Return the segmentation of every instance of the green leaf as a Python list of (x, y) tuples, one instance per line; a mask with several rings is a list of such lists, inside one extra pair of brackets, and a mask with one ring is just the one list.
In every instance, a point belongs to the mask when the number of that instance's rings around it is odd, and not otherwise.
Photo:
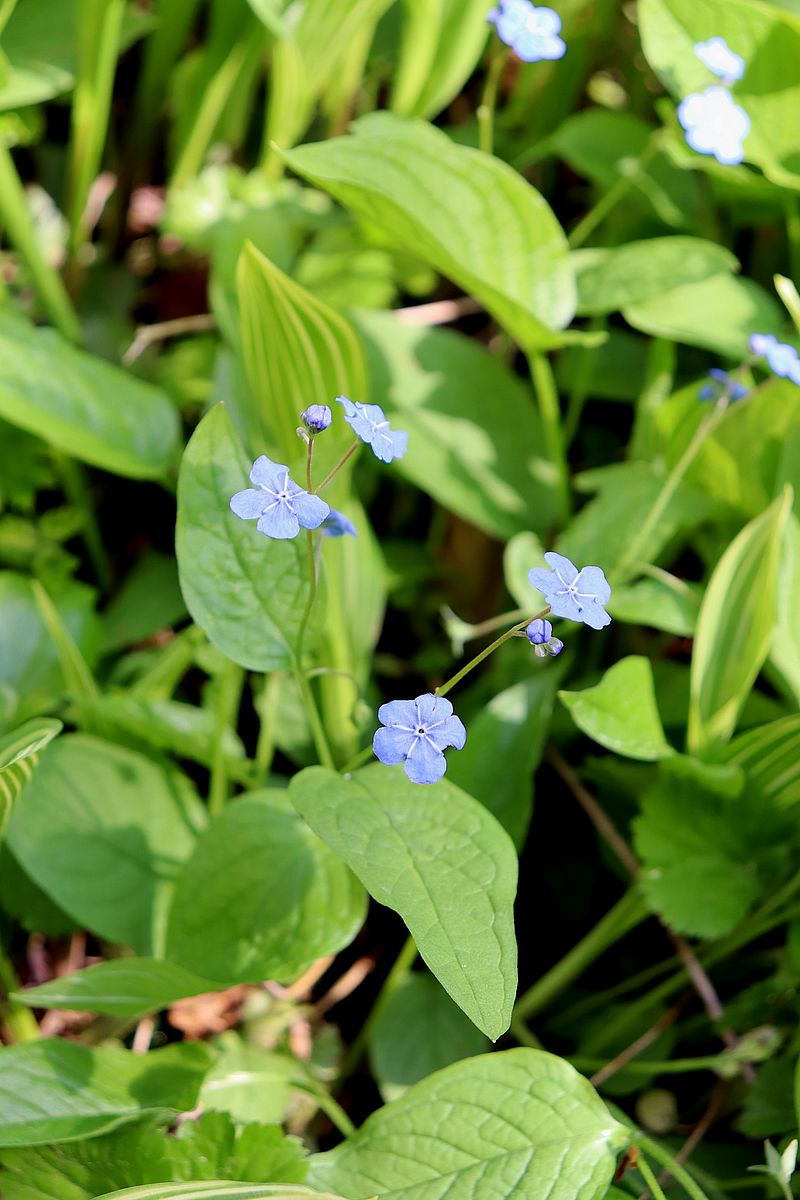
[(188, 780), (176, 772), (169, 772), (141, 755), (80, 733), (59, 738), (43, 751), (37, 768), (14, 809), (7, 833), (9, 846), (23, 867), (64, 910), (99, 936), (126, 943), (145, 955), (162, 944), (165, 911), (180, 865), (190, 854), (204, 813)]
[(96, 1200), (342, 1200), (328, 1193), (322, 1194), (304, 1187), (282, 1184), (255, 1184), (213, 1181), (205, 1182), (146, 1185), (106, 1194)]
[(13, 805), (30, 777), (38, 760), (38, 754), (63, 728), (61, 721), (45, 718), (32, 719), (12, 732), (0, 738), (0, 836), (2, 836)]
[(630, 1133), (613, 1119), (588, 1082), (563, 1060), (538, 1050), (516, 1049), (459, 1062), (414, 1085), (405, 1095), (372, 1115), (351, 1139), (333, 1151), (312, 1158), (309, 1183), (339, 1190), (350, 1200), (379, 1196), (379, 1200), (436, 1200), (447, 1193), (475, 1200), (491, 1200), (512, 1194), (517, 1200), (602, 1200), (613, 1177), (617, 1154), (630, 1141)]
[(367, 350), (373, 400), (384, 407), (393, 421), (409, 433), (408, 453), (394, 464), (397, 471), (449, 509), (491, 535), (505, 539), (534, 525), (543, 533), (551, 528), (559, 513), (558, 494), (552, 466), (542, 455), (543, 439), (540, 421), (527, 388), (497, 358), (469, 339), (450, 332), (403, 324), (392, 314), (361, 314), (356, 321)]
[(474, 70), (489, 33), (484, 0), (407, 0), (400, 57), (391, 98), (391, 110), (403, 116), (429, 118), (435, 116), (453, 100)]
[(216, 406), (199, 424), (185, 451), (179, 477), (176, 546), (181, 586), (190, 614), (224, 655), (248, 669), (260, 671), (284, 669), (292, 665), (295, 642), (308, 590), (308, 565), (304, 539), (275, 540), (258, 533), (253, 522), (240, 521), (229, 509), (230, 496), (248, 486), (249, 464), (222, 405)]
[[(469, 736), (463, 750), (453, 756), (448, 768), (450, 781), (466, 789), (494, 815), (519, 848), (524, 844), (532, 811), (534, 792), (533, 776), (540, 760), (544, 741), (548, 735), (558, 674), (550, 670), (540, 670), (531, 678), (514, 685), (497, 694), (469, 723)], [(499, 772), (496, 765), (503, 762), (503, 770)]]
[(578, 313), (582, 315), (605, 314), (620, 310), (630, 304), (645, 301), (685, 284), (701, 283), (711, 276), (737, 270), (737, 260), (725, 247), (699, 238), (676, 236), (633, 241), (613, 248), (593, 248), (574, 252), (572, 258), (576, 272), (578, 291)]
[(210, 826), (180, 878), (171, 911), (167, 939), (167, 956), (192, 971), (228, 982), (256, 982), (267, 978), (288, 984), (313, 962), (346, 946), (363, 924), (365, 909), (364, 891), (341, 861), (297, 817), (285, 791), (258, 791), (228, 805)]
[(794, 513), (790, 512), (781, 545), (778, 580), (777, 617), (770, 654), (770, 665), (775, 668), (800, 704), (800, 521)]
[(715, 759), (737, 766), (746, 772), (749, 789), (766, 812), (786, 813), (791, 821), (800, 806), (800, 715), (793, 714), (747, 731), (732, 740), (728, 745), (720, 747), (714, 755)]
[(235, 1123), (259, 1122), (280, 1122), (285, 1119), (293, 1099), (297, 1094), (292, 1086), (297, 1070), (297, 1064), (288, 1055), (266, 1050), (229, 1031), (216, 1040), (219, 1057), (204, 1081), (199, 1100), (205, 1109), (229, 1114)]
[(42, 985), (15, 993), (15, 998), (33, 1008), (47, 1008), (96, 1012), (131, 1020), (151, 1012), (158, 1012), (179, 999), (219, 990), (219, 985), (190, 973), (174, 963), (148, 958), (135, 957), (114, 959), (52, 980)]
[(397, 911), (406, 923), (423, 959), (448, 993), (481, 1030), (495, 1041), (509, 1026), (516, 987), (516, 946), (513, 927), (513, 904), (518, 867), (512, 843), (495, 818), (476, 800), (446, 780), (427, 786), (414, 785), (400, 769), (375, 764), (346, 779), (327, 769), (312, 767), (295, 776), (290, 785), (291, 801), (310, 826), (350, 867), (377, 901)]
[(385, 1007), (379, 1011), (369, 1039), (369, 1055), (372, 1068), (383, 1098), (387, 1102), (398, 1098), (411, 1086), (451, 1063), (486, 1052), (490, 1048), (486, 1040), (430, 974), (415, 971), (405, 978), (389, 996)]
[(661, 765), (660, 781), (644, 795), (641, 814), (634, 822), (635, 847), (642, 864), (641, 887), (650, 906), (680, 933), (705, 938), (721, 937), (735, 927), (762, 893), (748, 831), (738, 829), (735, 804), (743, 788), (743, 774), (734, 768), (713, 768), (690, 759), (677, 758)]
[(178, 449), (179, 422), (175, 408), (165, 392), (94, 356), (73, 347), (52, 329), (38, 329), (6, 308), (0, 315), (0, 417), (36, 435), (82, 461), (130, 478), (156, 478), (163, 475), (175, 460)]
[(728, 547), (713, 572), (702, 603), (693, 649), (691, 675), (691, 698), (688, 733), (689, 747), (696, 752), (717, 741), (726, 741), (734, 729), (738, 713), (769, 652), (776, 616), (779, 556), (782, 537), (792, 500), (791, 488), (745, 527)]
[(796, 66), (800, 53), (800, 14), (781, 13), (771, 4), (754, 4), (748, 0), (707, 0), (700, 6), (689, 0), (642, 0), (639, 17), (643, 48), (652, 67), (676, 97), (702, 90), (715, 81), (693, 52), (695, 42), (719, 35), (745, 60), (744, 77), (732, 86), (733, 99), (746, 110), (752, 126), (744, 144), (746, 160), (757, 164), (773, 182), (797, 188), (799, 173), (793, 126), (800, 101), (800, 86)]
[(656, 703), (651, 663), (645, 657), (631, 656), (619, 661), (607, 670), (596, 686), (579, 691), (559, 691), (559, 698), (569, 711), (578, 728), (595, 741), (618, 754), (643, 761), (653, 761), (669, 757), (676, 753), (666, 740)]
[(144, 640), (155, 633), (172, 628), (186, 616), (186, 607), (180, 591), (175, 558), (150, 550), (140, 558), (102, 614), (102, 644), (104, 653), (110, 653)]
[(528, 572), (534, 565), (542, 562), (545, 549), (544, 545), (537, 535), (528, 530), (515, 535), (506, 545), (503, 555), (503, 568), (506, 587), (519, 607), (530, 610), (532, 616), (539, 605), (540, 610), (544, 605), (544, 597), (533, 588), (528, 579)]
[[(296, 433), (301, 412), (312, 403), (331, 404), (339, 393), (359, 402), (368, 400), (368, 384), (363, 353), (357, 335), (347, 320), (285, 274), (251, 244), (247, 242), (238, 261), (237, 281), (241, 322), (241, 345), (252, 405), (243, 416), (251, 450), (260, 454), (266, 445), (279, 460), (291, 464), (300, 454), (301, 445)], [(352, 433), (343, 421), (338, 421), (315, 446), (315, 461), (320, 480), (352, 441)]]
[(284, 156), (291, 168), (331, 194), (370, 224), (377, 224), (392, 242), (422, 258), (484, 304), (522, 346), (531, 348), (562, 344), (566, 339), (558, 333), (570, 322), (575, 310), (575, 287), (565, 236), (553, 213), (539, 193), (506, 164), (479, 151), (455, 145), (446, 135), (426, 124), (378, 113), (356, 122), (351, 135), (301, 147)]
[(168, 1114), (188, 1109), (194, 1105), (202, 1078), (209, 1066), (210, 1051), (198, 1043), (170, 1047), (143, 1055), (108, 1047), (93, 1049), (61, 1039), (43, 1039), (2, 1049), (0, 1053), (0, 1146), (36, 1145), (95, 1136), (151, 1112)]
[[(737, 360), (745, 359), (749, 353), (749, 338), (755, 330), (781, 335), (784, 317), (776, 300), (752, 280), (718, 272), (701, 280), (668, 287), (646, 299), (630, 302), (622, 308), (624, 319), (636, 329), (648, 334), (703, 348)], [(714, 312), (714, 321), (708, 321), (708, 312)]]
[(614, 619), (633, 624), (647, 626), (685, 637), (693, 634), (696, 626), (701, 600), (701, 593), (699, 588), (660, 569), (656, 574), (632, 584), (616, 586), (607, 607)]

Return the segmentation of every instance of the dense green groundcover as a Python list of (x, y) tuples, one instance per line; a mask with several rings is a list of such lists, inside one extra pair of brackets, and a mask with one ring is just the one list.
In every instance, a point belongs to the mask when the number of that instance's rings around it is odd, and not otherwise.
[(5, 1200), (506, 1200), (619, 1200), (644, 1194), (791, 1200), (800, 1099), (800, 299), (800, 2), (791, 0), (559, 0), (535, 11), (528, 0), (477, 0), (2, 0), (0, 8), (0, 903), (0, 1191)]

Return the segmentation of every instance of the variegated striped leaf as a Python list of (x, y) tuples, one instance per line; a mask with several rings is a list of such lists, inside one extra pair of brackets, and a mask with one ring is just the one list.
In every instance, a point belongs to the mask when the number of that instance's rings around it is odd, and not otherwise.
[(158, 1183), (129, 1188), (105, 1194), (97, 1200), (341, 1200), (341, 1197), (316, 1192), (304, 1187), (284, 1184), (258, 1184), (221, 1181), (205, 1181), (185, 1183)]
[(0, 739), (0, 835), (4, 832), (12, 807), (31, 775), (38, 759), (38, 753), (64, 728), (61, 721), (48, 718), (35, 718)]

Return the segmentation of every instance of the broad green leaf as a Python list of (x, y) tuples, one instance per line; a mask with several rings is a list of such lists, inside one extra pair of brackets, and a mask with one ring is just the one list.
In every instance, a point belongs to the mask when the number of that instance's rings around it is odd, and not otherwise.
[(218, 985), (188, 972), (174, 963), (149, 958), (123, 957), (105, 962), (52, 980), (42, 985), (15, 993), (15, 999), (33, 1008), (48, 1008), (95, 1012), (132, 1020), (147, 1013), (160, 1011), (179, 999), (218, 990)]
[(533, 566), (542, 563), (545, 548), (539, 537), (532, 532), (524, 531), (514, 536), (506, 545), (503, 555), (503, 565), (505, 584), (510, 594), (521, 608), (530, 610), (531, 614), (545, 606), (544, 597), (532, 587), (528, 579), (528, 572)]
[[(745, 359), (749, 353), (749, 339), (754, 331), (781, 335), (783, 324), (782, 310), (773, 297), (752, 280), (718, 272), (696, 282), (680, 283), (642, 300), (627, 303), (622, 310), (625, 320), (636, 329), (648, 334), (703, 348), (737, 360)], [(714, 321), (707, 320), (709, 312), (714, 312)]]
[(793, 129), (800, 100), (800, 82), (796, 68), (800, 52), (800, 15), (779, 12), (774, 6), (743, 0), (707, 0), (700, 6), (689, 0), (643, 0), (638, 15), (644, 51), (652, 67), (677, 98), (703, 89), (716, 81), (693, 53), (694, 43), (719, 35), (745, 60), (744, 77), (732, 86), (733, 99), (747, 111), (752, 126), (744, 144), (746, 161), (758, 164), (773, 182), (797, 188), (800, 177)]
[(397, 911), (406, 923), (423, 959), (448, 993), (481, 1030), (495, 1041), (508, 1027), (516, 989), (516, 946), (513, 927), (513, 906), (517, 876), (516, 854), (507, 833), (483, 806), (446, 779), (429, 786), (413, 785), (400, 769), (375, 764), (346, 779), (325, 768), (311, 767), (294, 776), (290, 786), (291, 801), (310, 826), (350, 867), (377, 901)]
[(54, 719), (40, 718), (31, 720), (12, 732), (0, 738), (0, 837), (3, 833), (13, 805), (29, 779), (37, 763), (39, 753), (63, 728), (62, 722)]
[(297, 1093), (293, 1087), (293, 1082), (298, 1070), (296, 1062), (288, 1055), (265, 1049), (232, 1032), (226, 1032), (216, 1042), (219, 1057), (203, 1082), (199, 1101), (205, 1109), (226, 1113), (238, 1124), (250, 1122), (270, 1123), (283, 1121)]
[(535, 525), (543, 534), (557, 521), (559, 506), (554, 470), (544, 454), (541, 424), (527, 388), (494, 356), (462, 335), (403, 324), (390, 314), (360, 314), (357, 323), (366, 345), (371, 383), (371, 399), (385, 407), (395, 424), (409, 432), (408, 453), (394, 464), (397, 470), (444, 506), (495, 537), (506, 538)]
[[(301, 455), (301, 445), (296, 432), (301, 412), (312, 403), (332, 405), (339, 393), (359, 402), (369, 400), (366, 368), (360, 342), (349, 321), (287, 276), (249, 242), (240, 256), (237, 279), (241, 326), (241, 346), (251, 398), (244, 422), (254, 455), (267, 449), (271, 457), (290, 464)], [(352, 433), (340, 417), (315, 447), (316, 466), (321, 479), (352, 440)]]
[[(1, 571), (0, 576), (0, 612), (2, 619), (3, 636), (0, 640), (0, 680), (11, 688), (16, 702), (14, 715), (19, 722), (48, 710), (65, 692), (63, 676), (56, 651), (46, 629), (35, 599), (32, 579), (10, 571)], [(52, 595), (62, 622), (90, 663), (96, 659), (98, 626), (94, 611), (95, 593), (83, 583), (69, 582)]]
[(102, 614), (102, 646), (105, 654), (144, 640), (157, 632), (172, 628), (186, 616), (186, 607), (180, 591), (175, 558), (150, 550), (140, 558)]
[(682, 636), (691, 636), (695, 629), (701, 601), (700, 588), (659, 569), (655, 574), (629, 585), (616, 586), (607, 607), (614, 619), (637, 625), (647, 626)]
[(391, 99), (391, 110), (403, 116), (431, 118), (441, 111), (458, 93), (475, 68), (489, 33), (486, 17), (487, 10), (484, 0), (406, 0), (402, 47)]
[(463, 1061), (439, 1071), (372, 1115), (351, 1139), (333, 1151), (312, 1158), (309, 1183), (341, 1191), (350, 1200), (401, 1200), (438, 1200), (447, 1194), (478, 1200), (491, 1200), (512, 1195), (519, 1200), (601, 1200), (611, 1182), (618, 1153), (630, 1142), (630, 1132), (615, 1121), (589, 1083), (564, 1061), (540, 1050), (516, 1049)]
[[(524, 844), (532, 811), (534, 795), (533, 775), (540, 760), (544, 741), (548, 735), (558, 673), (539, 663), (539, 669), (532, 678), (515, 684), (496, 695), (469, 723), (469, 735), (465, 747), (451, 758), (448, 769), (449, 780), (467, 790), (494, 815), (511, 837), (518, 848)], [(504, 769), (498, 771), (500, 761)]]
[(567, 348), (559, 357), (556, 367), (556, 378), (561, 392), (568, 393), (578, 390), (594, 397), (618, 401), (636, 401), (642, 394), (647, 376), (648, 363), (647, 344), (645, 339), (624, 328), (610, 328), (606, 341), (602, 345), (588, 349), (579, 346)]
[(749, 829), (740, 829), (737, 819), (737, 801), (743, 789), (743, 774), (735, 768), (713, 768), (689, 759), (676, 758), (662, 765), (658, 783), (644, 795), (641, 814), (634, 822), (635, 848), (642, 865), (641, 888), (651, 908), (680, 933), (705, 938), (718, 938), (733, 929), (759, 897), (762, 889), (754, 860), (754, 851)]
[(13, 810), (7, 833), (9, 846), (25, 870), (69, 914), (99, 936), (126, 943), (145, 955), (162, 944), (166, 909), (180, 865), (190, 855), (204, 813), (188, 780), (177, 772), (170, 772), (139, 754), (79, 733), (58, 738), (42, 752), (37, 768)]
[(420, 257), (479, 299), (522, 346), (530, 348), (561, 344), (566, 339), (558, 333), (570, 322), (575, 310), (575, 287), (565, 236), (552, 211), (540, 194), (512, 169), (492, 156), (454, 144), (445, 134), (425, 124), (379, 113), (356, 122), (351, 135), (301, 147), (284, 156), (291, 168), (331, 194), (367, 222), (379, 225), (387, 239)]
[(612, 248), (592, 248), (575, 252), (572, 259), (577, 278), (579, 314), (605, 314), (620, 310), (630, 304), (644, 301), (686, 284), (700, 283), (711, 276), (737, 270), (737, 260), (725, 247), (699, 238), (675, 236), (634, 241)]
[(372, 1068), (383, 1098), (387, 1102), (398, 1098), (412, 1085), (426, 1078), (435, 1071), (456, 1062), (488, 1051), (489, 1043), (455, 1004), (432, 976), (423, 972), (412, 972), (389, 995), (386, 1004), (378, 1013), (369, 1038), (369, 1055)]
[(738, 713), (769, 652), (777, 613), (778, 568), (781, 542), (792, 500), (791, 488), (745, 527), (727, 548), (712, 574), (701, 607), (692, 655), (691, 694), (688, 735), (690, 749), (696, 752), (718, 741), (725, 741), (734, 730)]
[(579, 729), (597, 742), (616, 753), (634, 759), (653, 761), (669, 757), (676, 753), (666, 740), (656, 703), (652, 671), (649, 659), (637, 656), (630, 656), (619, 661), (607, 670), (596, 686), (579, 691), (559, 691), (559, 698), (567, 708)]
[(134, 478), (158, 478), (174, 464), (178, 449), (178, 416), (167, 394), (95, 356), (71, 346), (53, 329), (39, 329), (7, 308), (0, 315), (0, 417), (36, 435), (74, 457), (117, 474)]
[(225, 656), (251, 670), (264, 671), (288, 668), (293, 662), (294, 645), (309, 588), (305, 539), (275, 540), (258, 533), (254, 523), (238, 519), (228, 507), (232, 494), (248, 487), (249, 464), (223, 407), (219, 404), (201, 421), (185, 451), (179, 476), (176, 545), (181, 587), (191, 615)]
[(104, 1047), (92, 1049), (63, 1039), (45, 1039), (4, 1048), (0, 1053), (0, 1146), (36, 1145), (95, 1136), (151, 1112), (167, 1114), (192, 1108), (211, 1059), (208, 1049), (198, 1043), (175, 1046), (141, 1055), (125, 1050)]
[(179, 881), (170, 916), (167, 938), (167, 957), (190, 970), (228, 982), (274, 980), (289, 984), (311, 963), (348, 945), (363, 923), (366, 905), (363, 890), (339, 858), (299, 820), (284, 790), (254, 792), (228, 805), (200, 840)]
[(329, 1193), (322, 1194), (304, 1187), (284, 1184), (259, 1184), (216, 1181), (146, 1185), (106, 1194), (96, 1200), (342, 1200)]

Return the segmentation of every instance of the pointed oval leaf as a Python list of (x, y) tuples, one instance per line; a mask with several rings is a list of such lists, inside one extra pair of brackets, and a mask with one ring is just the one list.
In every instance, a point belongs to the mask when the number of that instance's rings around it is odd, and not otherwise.
[(486, 808), (446, 779), (427, 787), (411, 783), (400, 769), (372, 765), (348, 780), (325, 768), (310, 767), (293, 778), (289, 791), (293, 804), (311, 827), (350, 867), (377, 901), (395, 910), (404, 919), (424, 960), (449, 994), (479, 1028), (495, 1041), (509, 1027), (517, 980), (513, 909), (517, 878), (517, 858), (510, 838)]
[(105, 1194), (96, 1200), (341, 1200), (341, 1198), (328, 1193), (323, 1194), (304, 1187), (281, 1184), (260, 1184), (220, 1181), (203, 1181), (188, 1183), (166, 1183), (150, 1184)]
[(691, 665), (691, 695), (688, 734), (689, 748), (696, 753), (715, 742), (726, 741), (734, 730), (738, 713), (769, 652), (776, 620), (780, 547), (792, 500), (791, 488), (746, 526), (727, 548), (712, 574), (700, 609)]
[(219, 990), (220, 985), (194, 975), (174, 963), (143, 957), (113, 959), (16, 993), (13, 998), (33, 1008), (47, 1008), (95, 1012), (132, 1020), (148, 1013), (160, 1011), (179, 999)]
[(36, 769), (14, 808), (7, 832), (8, 844), (22, 867), (61, 908), (98, 935), (130, 945), (145, 954), (160, 943), (165, 907), (180, 865), (192, 850), (204, 813), (187, 779), (177, 772), (170, 772), (140, 754), (79, 733), (58, 738), (42, 752)]
[(80, 460), (130, 478), (151, 478), (160, 476), (174, 463), (178, 449), (179, 422), (175, 407), (165, 392), (94, 356), (73, 347), (52, 329), (39, 329), (6, 309), (0, 316), (0, 417), (34, 434)]
[(524, 1048), (469, 1059), (439, 1071), (372, 1115), (351, 1139), (333, 1151), (312, 1158), (308, 1181), (315, 1186), (339, 1190), (350, 1200), (401, 1200), (438, 1200), (450, 1194), (465, 1200), (492, 1200), (509, 1195), (518, 1200), (601, 1200), (612, 1180), (618, 1152), (630, 1142), (630, 1133), (615, 1121), (589, 1083), (564, 1061), (545, 1052)]
[(495, 157), (453, 143), (444, 133), (424, 123), (379, 113), (356, 122), (350, 135), (300, 147), (284, 156), (292, 169), (325, 190), (369, 223), (379, 225), (387, 239), (425, 260), (484, 304), (522, 346), (530, 348), (561, 344), (559, 333), (574, 317), (576, 298), (574, 276), (564, 232), (544, 198), (513, 169)]
[(253, 522), (242, 521), (229, 510), (230, 497), (247, 487), (250, 465), (222, 405), (216, 407), (203, 418), (186, 448), (179, 475), (176, 547), (181, 588), (192, 617), (224, 655), (248, 669), (260, 671), (284, 669), (292, 665), (294, 644), (309, 589), (305, 539), (275, 540), (258, 533)]
[(672, 756), (675, 752), (666, 739), (656, 703), (652, 669), (649, 659), (637, 656), (629, 656), (613, 665), (596, 686), (579, 691), (561, 691), (557, 694), (579, 728), (595, 741), (618, 754), (645, 761), (653, 761)]
[(284, 791), (266, 790), (252, 793), (227, 806), (200, 841), (179, 882), (171, 912), (167, 940), (167, 956), (190, 970), (229, 982), (255, 982), (266, 979), (289, 983), (313, 962), (348, 945), (366, 917), (364, 891), (345, 865), (297, 816)]

